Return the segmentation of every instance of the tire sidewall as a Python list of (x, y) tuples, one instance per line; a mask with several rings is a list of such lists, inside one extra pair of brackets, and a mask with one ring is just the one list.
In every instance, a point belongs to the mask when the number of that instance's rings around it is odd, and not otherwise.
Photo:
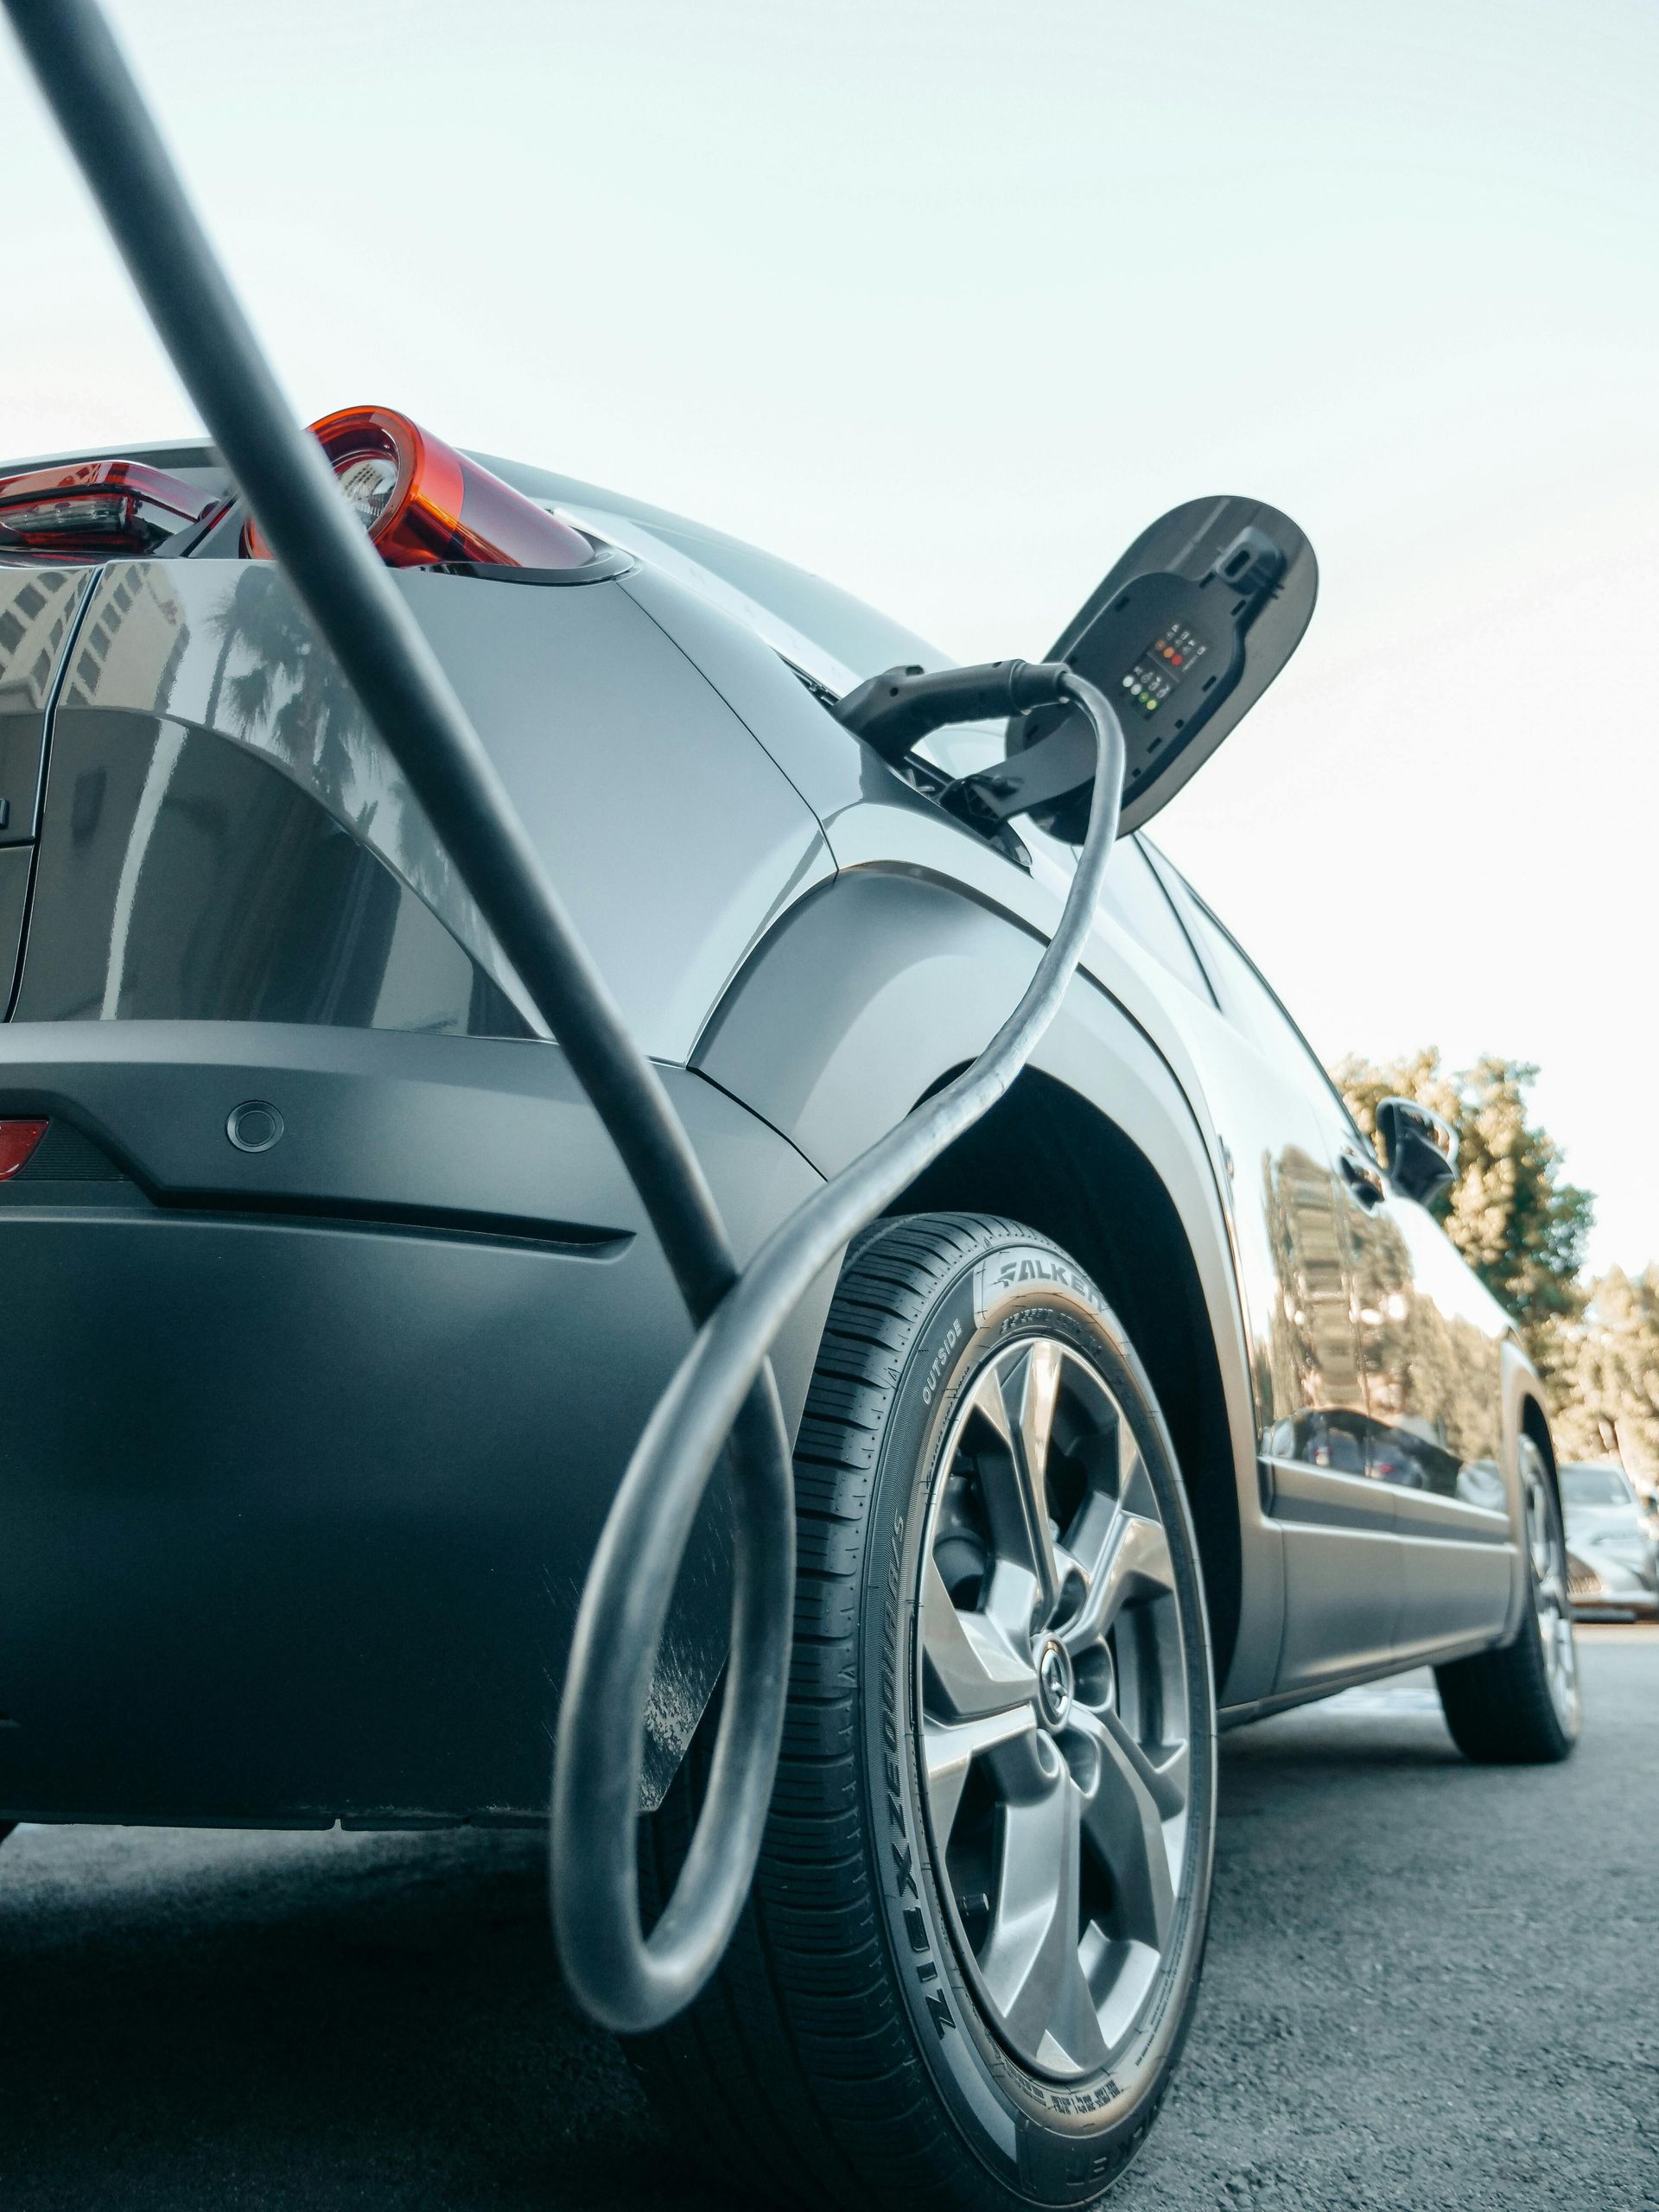
[[(1564, 1757), (1577, 1744), (1582, 1727), (1582, 1688), (1578, 1675), (1576, 1649), (1574, 1659), (1574, 1706), (1571, 1721), (1564, 1719), (1556, 1705), (1549, 1683), (1548, 1661), (1537, 1601), (1539, 1580), (1529, 1540), (1525, 1544), (1526, 1610), (1521, 1630), (1559, 1745), (1558, 1756)], [(1542, 1454), (1539, 1453), (1539, 1478), (1570, 1630), (1574, 1624), (1568, 1589), (1569, 1566), (1564, 1518), (1554, 1480)]]
[[(1172, 1447), (1149, 1385), (1120, 1326), (1090, 1279), (1054, 1245), (1027, 1231), (976, 1224), (976, 1245), (927, 1303), (903, 1353), (877, 1453), (861, 1592), (859, 1713), (868, 1843), (893, 1970), (918, 2053), (968, 2144), (999, 2181), (1024, 2198), (1057, 2206), (1092, 2199), (1119, 2172), (1148, 2129), (1183, 2040), (1202, 1959), (1213, 1854), (1215, 1769), (1211, 1654), (1192, 1526)], [(1071, 1345), (1104, 1376), (1135, 1434), (1169, 1531), (1193, 1712), (1187, 1870), (1165, 1963), (1132, 2044), (1115, 2067), (1075, 2082), (1055, 2082), (1028, 2071), (987, 2020), (963, 1970), (928, 1840), (916, 1695), (922, 1554), (943, 1444), (963, 1395), (991, 1355), (1020, 1338), (1042, 1333)]]

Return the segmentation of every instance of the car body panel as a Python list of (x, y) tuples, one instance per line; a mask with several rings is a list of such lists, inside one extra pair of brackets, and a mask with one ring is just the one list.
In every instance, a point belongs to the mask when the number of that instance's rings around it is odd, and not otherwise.
[(65, 662), (93, 579), (85, 569), (0, 567), (0, 1013), (10, 1007), (18, 969), (37, 830), (48, 716)]
[[(1206, 1029), (1213, 1090), (1241, 1131), (1227, 1142), (1239, 1177), (1238, 1210), (1246, 1238), (1246, 1295), (1258, 1316), (1255, 1357), (1267, 1511), (1284, 1528), (1287, 1626), (1275, 1696), (1282, 1700), (1375, 1673), (1411, 1650), (1423, 1656), (1454, 1638), (1497, 1637), (1525, 1596), (1517, 1490), (1504, 1497), (1499, 1514), (1408, 1505), (1376, 1443), (1390, 1409), (1377, 1370), (1380, 1289), (1367, 1276), (1371, 1254), (1409, 1252), (1396, 1216), (1408, 1211), (1432, 1264), (1450, 1262), (1450, 1300), (1486, 1324), (1477, 1342), (1491, 1408), (1474, 1441), (1489, 1447), (1501, 1403), (1497, 1349), (1514, 1332), (1422, 1211), (1389, 1189), (1340, 1098), (1276, 997), (1191, 889), (1160, 860), (1160, 871), (1212, 973), (1220, 1013), (1181, 1006)], [(1402, 1274), (1410, 1297), (1395, 1302), (1432, 1339), (1446, 1332), (1446, 1317)]]
[(890, 779), (892, 772), (830, 713), (823, 697), (804, 683), (772, 647), (677, 579), (642, 564), (619, 580), (618, 587), (680, 648), (770, 755), (821, 823), (831, 821)]
[[(92, 578), (86, 569), (0, 567), (0, 847), (29, 843), (36, 834), (48, 713), (69, 641)], [(3, 968), (3, 944), (0, 944), (0, 968)]]
[[(926, 861), (939, 837), (937, 823), (912, 814), (895, 804), (877, 823), (842, 817), (830, 830), (840, 855), (857, 827), (864, 855), (886, 846), (886, 865), (868, 857), (804, 900), (753, 958), (709, 1024), (694, 1065), (783, 1132), (825, 1173), (833, 1173), (982, 1046), (1027, 982), (1039, 947), (1022, 916), (967, 897)], [(1078, 980), (1033, 1057), (1033, 1066), (1095, 1106), (1149, 1163), (1175, 1207), (1199, 1271), (1236, 1444), (1234, 1475), (1247, 1558), (1237, 1637), (1229, 1672), (1228, 1694), (1250, 1699), (1271, 1690), (1280, 1637), (1279, 1533), (1264, 1523), (1257, 1491), (1249, 1376), (1221, 1177), (1188, 1092), (1166, 1054), (1176, 1054), (1196, 1088), (1190, 1061), (1148, 982), (1147, 957), (1104, 916), (1086, 956), (1095, 976)]]
[[(0, 1189), (0, 1246), (10, 1282), (7, 1412), (0, 1433), (0, 1808), (7, 1817), (394, 1823), (543, 1815), (563, 1659), (586, 1565), (636, 1432), (690, 1330), (630, 1181), (556, 1046), (286, 1025), (110, 1022), (0, 1028), (0, 1110), (69, 1116), (91, 1138)], [(788, 1145), (697, 1077), (667, 1071), (674, 1103), (702, 1158), (741, 1255), (818, 1179)], [(651, 1716), (646, 1795), (665, 1786), (722, 1663), (728, 1598), (724, 1506), (708, 1509), (680, 1587)], [(775, 1355), (788, 1420), (798, 1420), (830, 1283), (807, 1300)], [(249, 1097), (275, 1103), (285, 1130), (270, 1151), (249, 1154), (226, 1141), (227, 1117)]]
[[(655, 622), (611, 580), (574, 589), (515, 588), (408, 570), (394, 578), (479, 726), (488, 730), (496, 764), (640, 1044), (652, 1056), (683, 1063), (713, 1001), (771, 917), (831, 865), (815, 817), (741, 721)], [(511, 993), (518, 988), (419, 805), (278, 574), (264, 563), (147, 561), (111, 563), (96, 582), (58, 709), (70, 728), (92, 714), (163, 720), (175, 734), (141, 771), (163, 808), (181, 732), (209, 730), (295, 780), (432, 908), (466, 950)]]
[(432, 909), (299, 779), (257, 752), (170, 717), (70, 704), (55, 715), (51, 775), (59, 802), (47, 810), (39, 842), (29, 948), (12, 1014), (18, 1022), (156, 1020), (290, 1021), (463, 1035), (528, 1035), (526, 1015)]

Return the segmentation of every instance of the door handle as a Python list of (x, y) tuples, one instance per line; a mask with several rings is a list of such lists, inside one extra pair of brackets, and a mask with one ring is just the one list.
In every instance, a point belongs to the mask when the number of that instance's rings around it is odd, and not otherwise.
[(1361, 1205), (1370, 1210), (1380, 1205), (1386, 1197), (1386, 1185), (1381, 1173), (1357, 1153), (1345, 1150), (1339, 1155), (1339, 1165), (1345, 1182)]

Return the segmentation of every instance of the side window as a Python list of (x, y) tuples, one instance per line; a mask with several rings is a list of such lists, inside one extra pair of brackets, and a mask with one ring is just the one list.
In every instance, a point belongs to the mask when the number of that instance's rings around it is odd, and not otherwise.
[(1119, 840), (1113, 850), (1106, 871), (1101, 902), (1126, 931), (1166, 969), (1198, 995), (1214, 1003), (1211, 988), (1184, 926), (1137, 839), (1130, 835)]

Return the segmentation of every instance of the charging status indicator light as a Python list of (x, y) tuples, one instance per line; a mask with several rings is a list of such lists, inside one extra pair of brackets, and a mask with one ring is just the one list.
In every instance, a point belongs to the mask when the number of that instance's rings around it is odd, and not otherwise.
[(1147, 716), (1153, 715), (1208, 651), (1206, 644), (1184, 624), (1174, 622), (1167, 626), (1144, 650), (1122, 680), (1121, 687)]

